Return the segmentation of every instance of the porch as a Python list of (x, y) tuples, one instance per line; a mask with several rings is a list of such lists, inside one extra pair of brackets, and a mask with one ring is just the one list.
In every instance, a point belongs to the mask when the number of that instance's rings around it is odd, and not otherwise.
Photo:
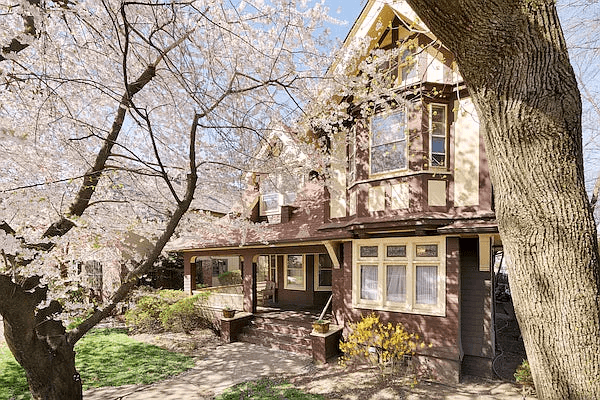
[(332, 322), (327, 333), (322, 334), (314, 332), (311, 324), (318, 319), (323, 310), (312, 307), (288, 307), (284, 308), (272, 307), (257, 307), (256, 313), (238, 313), (232, 318), (221, 318), (221, 337), (226, 342), (233, 342), (238, 341), (256, 344), (267, 348), (286, 351), (311, 356), (316, 362), (325, 363), (330, 358), (338, 354), (339, 350), (338, 346), (343, 327), (333, 324), (331, 312), (327, 312), (322, 318)]

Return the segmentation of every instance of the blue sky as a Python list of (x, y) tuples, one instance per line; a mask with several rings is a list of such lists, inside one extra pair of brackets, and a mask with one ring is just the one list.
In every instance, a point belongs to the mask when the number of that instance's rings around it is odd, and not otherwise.
[(330, 8), (330, 15), (338, 19), (347, 21), (347, 24), (343, 26), (332, 26), (332, 35), (342, 40), (345, 38), (355, 20), (366, 3), (366, 0), (325, 0), (325, 5)]

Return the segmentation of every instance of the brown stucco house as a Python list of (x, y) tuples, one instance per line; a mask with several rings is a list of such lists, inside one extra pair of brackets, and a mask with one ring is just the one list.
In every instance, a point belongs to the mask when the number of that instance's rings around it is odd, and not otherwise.
[(493, 197), (483, 141), (474, 107), (450, 53), (438, 45), (428, 46), (435, 39), (404, 1), (370, 0), (349, 32), (345, 46), (355, 37), (370, 37), (372, 47), (391, 49), (400, 41), (415, 43), (409, 64), (404, 53), (392, 67), (394, 91), (406, 94), (407, 103), (363, 118), (356, 116), (348, 129), (327, 137), (331, 156), (327, 178), (307, 176), (301, 190), (295, 193), (270, 191), (262, 185), (264, 177), (252, 176), (254, 200), (249, 203), (249, 224), (233, 226), (218, 239), (189, 238), (178, 245), (185, 259), (185, 291), (193, 293), (204, 260), (235, 257), (243, 278), (243, 311), (255, 314), (260, 303), (260, 281), (274, 281), (275, 293), (272, 304), (282, 310), (304, 307), (323, 308), (331, 296), (331, 320), (343, 331), (364, 314), (374, 311), (385, 321), (401, 322), (410, 329), (421, 333), (432, 346), (421, 351), (414, 359), (437, 380), (457, 382), (463, 373), (491, 376), (494, 353), (492, 270), (494, 251), (501, 245), (493, 208)]

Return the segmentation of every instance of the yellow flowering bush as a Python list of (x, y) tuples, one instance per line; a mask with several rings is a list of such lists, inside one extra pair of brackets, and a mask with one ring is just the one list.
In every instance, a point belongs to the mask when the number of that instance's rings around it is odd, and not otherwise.
[(422, 348), (426, 346), (418, 334), (407, 331), (402, 324), (382, 323), (376, 313), (370, 313), (355, 324), (350, 325), (351, 333), (346, 340), (340, 341), (340, 350), (344, 353), (340, 360), (341, 365), (346, 366), (353, 364), (369, 364), (378, 368), (381, 376), (385, 375), (388, 371), (395, 372), (405, 364), (405, 356), (412, 356), (418, 347)]

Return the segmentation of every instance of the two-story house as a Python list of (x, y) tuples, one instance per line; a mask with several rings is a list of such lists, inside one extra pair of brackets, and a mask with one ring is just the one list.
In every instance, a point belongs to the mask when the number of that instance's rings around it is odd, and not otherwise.
[(387, 64), (393, 89), (406, 100), (389, 107), (374, 107), (370, 115), (357, 114), (348, 129), (328, 137), (331, 158), (326, 179), (314, 174), (306, 177), (302, 191), (293, 194), (257, 188), (256, 199), (250, 204), (253, 221), (269, 221), (269, 225), (254, 229), (245, 226), (225, 232), (221, 241), (196, 238), (184, 246), (186, 290), (191, 293), (195, 282), (196, 260), (205, 257), (239, 257), (244, 283), (244, 311), (254, 313), (257, 309), (256, 276), (261, 275), (276, 282), (275, 304), (280, 308), (304, 306), (323, 307), (331, 296), (333, 322), (343, 327), (372, 311), (379, 313), (384, 321), (402, 322), (409, 329), (420, 333), (431, 347), (420, 351), (417, 358), (421, 367), (430, 371), (434, 379), (458, 382), (462, 373), (491, 376), (494, 353), (492, 314), (492, 260), (494, 247), (501, 245), (493, 209), (493, 199), (484, 146), (474, 106), (455, 66), (452, 55), (439, 45), (429, 46), (436, 40), (404, 1), (369, 0), (354, 24), (344, 45), (358, 37), (370, 39), (372, 48), (392, 49), (400, 43), (411, 42), (411, 53), (400, 52), (396, 61)]

